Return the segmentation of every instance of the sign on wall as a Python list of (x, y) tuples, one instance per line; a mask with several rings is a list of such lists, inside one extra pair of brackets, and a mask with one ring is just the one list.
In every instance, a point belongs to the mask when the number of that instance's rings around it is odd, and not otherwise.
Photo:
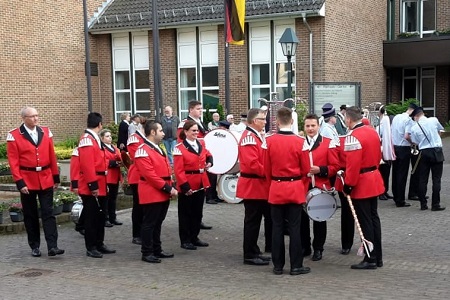
[(319, 116), (321, 116), (322, 112), (322, 106), (326, 103), (331, 103), (335, 107), (336, 111), (339, 111), (339, 107), (344, 104), (348, 106), (356, 106), (360, 107), (361, 103), (361, 83), (357, 82), (317, 82), (311, 84), (311, 95), (310, 110)]

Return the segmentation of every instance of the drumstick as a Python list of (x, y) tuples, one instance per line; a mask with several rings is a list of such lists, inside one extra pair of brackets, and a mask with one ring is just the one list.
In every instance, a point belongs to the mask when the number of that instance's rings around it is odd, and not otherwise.
[[(310, 168), (312, 168), (313, 164), (312, 152), (310, 150), (309, 152)], [(314, 174), (310, 173), (311, 175), (312, 187), (315, 187), (315, 178)]]

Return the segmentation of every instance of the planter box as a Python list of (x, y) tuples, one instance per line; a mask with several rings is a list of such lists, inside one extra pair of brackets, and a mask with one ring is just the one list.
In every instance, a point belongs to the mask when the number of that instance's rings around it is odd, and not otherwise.
[(0, 212), (0, 224), (3, 224), (3, 212)]
[(61, 211), (66, 212), (71, 212), (72, 210), (72, 208), (74, 204), (75, 203), (71, 202), (69, 203), (64, 203), (63, 206), (63, 210)]
[(70, 182), (70, 159), (66, 160), (59, 160), (58, 163), (59, 168), (60, 172), (60, 176), (61, 182)]
[(58, 205), (60, 206), (53, 207), (53, 215), (58, 215), (62, 213), (63, 211), (63, 205)]
[(9, 212), (10, 216), (12, 222), (22, 222), (24, 218), (22, 212)]

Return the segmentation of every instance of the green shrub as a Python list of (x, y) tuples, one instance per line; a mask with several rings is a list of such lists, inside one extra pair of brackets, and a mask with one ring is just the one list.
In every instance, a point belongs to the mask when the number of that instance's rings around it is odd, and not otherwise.
[(60, 142), (55, 143), (55, 148), (68, 149), (73, 149), (78, 145), (79, 139), (78, 137), (70, 137)]
[(55, 153), (58, 160), (61, 160), (70, 159), (72, 155), (73, 149), (67, 149), (56, 147), (55, 148)]
[(385, 106), (387, 114), (390, 115), (395, 115), (400, 114), (406, 111), (411, 103), (416, 103), (414, 104), (419, 105), (419, 102), (414, 98), (408, 98), (410, 99), (405, 99), (403, 102), (399, 103), (391, 103)]
[(8, 144), (5, 143), (0, 143), (0, 159), (6, 159), (7, 157), (6, 145)]

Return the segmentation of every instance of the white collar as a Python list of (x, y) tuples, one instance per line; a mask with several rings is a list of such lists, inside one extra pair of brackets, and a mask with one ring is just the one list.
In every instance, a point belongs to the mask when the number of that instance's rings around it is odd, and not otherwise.
[(100, 149), (102, 149), (101, 142), (99, 137), (97, 133), (91, 129), (87, 128), (86, 131), (87, 131), (91, 134), (93, 135), (97, 142)]
[(37, 134), (37, 127), (35, 126), (33, 130), (28, 128), (25, 124), (24, 126), (26, 130), (30, 135), (35, 134)]
[(159, 147), (160, 146), (151, 141), (147, 138), (147, 141), (157, 149), (158, 152), (159, 150), (160, 154), (162, 154), (162, 149)]

